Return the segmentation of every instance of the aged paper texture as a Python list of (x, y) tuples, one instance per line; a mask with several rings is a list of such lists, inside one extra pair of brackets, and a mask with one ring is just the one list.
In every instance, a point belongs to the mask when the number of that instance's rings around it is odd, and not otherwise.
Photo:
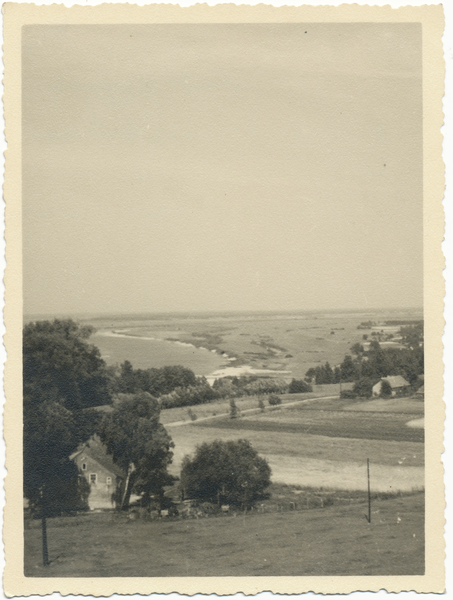
[[(442, 593), (444, 589), (443, 384), (443, 214), (442, 107), (444, 68), (441, 38), (444, 24), (442, 5), (397, 8), (347, 5), (337, 7), (205, 6), (103, 4), (95, 7), (5, 3), (3, 7), (6, 140), (6, 362), (5, 377), (6, 502), (4, 524), (6, 595), (80, 594), (98, 596), (178, 592), (182, 594), (343, 593), (380, 590)], [(196, 447), (205, 441), (207, 465), (221, 448), (224, 461), (211, 466), (209, 485), (199, 483), (209, 470), (197, 471)], [(48, 463), (79, 473), (57, 487)], [(95, 326), (89, 342), (100, 349), (86, 358), (85, 326)], [(76, 347), (88, 366), (69, 367)], [(159, 424), (145, 410), (157, 411), (174, 445)], [(82, 414), (90, 439), (74, 426)], [(164, 385), (157, 376), (187, 377)]]

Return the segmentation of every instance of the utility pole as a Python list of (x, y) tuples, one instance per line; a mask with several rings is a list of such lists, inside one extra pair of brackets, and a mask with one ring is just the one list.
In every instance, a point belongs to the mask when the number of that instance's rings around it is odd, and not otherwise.
[(48, 553), (47, 538), (47, 536), (46, 517), (43, 512), (42, 519), (42, 544), (43, 566), (45, 567), (49, 565)]
[(371, 503), (370, 484), (370, 475), (369, 462), (369, 458), (367, 458), (367, 469), (368, 489), (368, 522), (371, 523)]

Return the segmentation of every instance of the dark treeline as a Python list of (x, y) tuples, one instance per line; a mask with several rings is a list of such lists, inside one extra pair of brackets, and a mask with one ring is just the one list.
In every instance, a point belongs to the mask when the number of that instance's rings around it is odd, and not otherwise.
[[(245, 396), (278, 393), (287, 393), (288, 385), (284, 380), (267, 378), (261, 378), (251, 375), (245, 375), (238, 377), (226, 377), (215, 380), (211, 387), (205, 377), (196, 377), (191, 370), (181, 366), (169, 366), (161, 368), (139, 369), (134, 369), (129, 361), (125, 361), (119, 368), (110, 368), (112, 393), (135, 394), (141, 392), (147, 392), (158, 399), (162, 408), (171, 408), (208, 403), (218, 399), (225, 399)], [(303, 391), (309, 391), (309, 387), (305, 387)]]
[(190, 369), (180, 366), (167, 366), (162, 368), (134, 369), (130, 361), (126, 361), (119, 367), (109, 367), (112, 394), (135, 394), (141, 392), (146, 392), (159, 399), (162, 408), (187, 407), (211, 402), (215, 400), (248, 396), (311, 391), (311, 387), (304, 382), (295, 380), (289, 385), (282, 379), (258, 377), (254, 375), (228, 376), (215, 380), (212, 387), (204, 377), (197, 377)]
[(120, 367), (120, 369), (114, 368), (112, 373), (114, 378), (113, 383), (113, 392), (132, 394), (142, 391), (147, 392), (156, 397), (167, 394), (180, 387), (185, 388), (202, 384), (206, 381), (204, 378), (197, 378), (191, 369), (180, 366), (166, 366), (162, 368), (134, 369), (131, 363), (126, 360)]

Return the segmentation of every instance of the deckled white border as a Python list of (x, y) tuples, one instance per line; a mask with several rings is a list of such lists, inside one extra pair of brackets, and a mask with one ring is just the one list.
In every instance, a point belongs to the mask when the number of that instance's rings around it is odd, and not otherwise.
[[(444, 42), (446, 55), (447, 69), (452, 68), (453, 64), (453, 6), (450, 0), (445, 0), (447, 4), (444, 8), (447, 27)], [(443, 134), (448, 138), (444, 142), (444, 159), (448, 167), (452, 163), (453, 145), (453, 126), (449, 126), (448, 119), (448, 102), (453, 107), (453, 96), (450, 91), (449, 101), (447, 96), (444, 105), (444, 110), (447, 114), (447, 123), (443, 130)], [(453, 365), (453, 355), (449, 348), (453, 343), (449, 338), (453, 337), (447, 329), (445, 338), (446, 350), (444, 360), (447, 367), (445, 377), (445, 397), (453, 399), (453, 376), (449, 376), (448, 365)], [(410, 2), (373, 2), (374, 6), (390, 5), (395, 8), (401, 6), (421, 6), (425, 4), (438, 4), (433, 2), (414, 1)], [(448, 194), (445, 204), (446, 216), (446, 230), (447, 240), (449, 240), (449, 224), (452, 218), (453, 206), (449, 207)], [(453, 260), (453, 244), (450, 240), (443, 244), (444, 252), (449, 260)], [(321, 2), (311, 1), (303, 4), (314, 6), (339, 6), (342, 2)], [(101, 3), (91, 1), (85, 2), (64, 2), (65, 6), (94, 6)], [(447, 70), (446, 94), (453, 88), (453, 75)], [(295, 6), (299, 4), (292, 2), (263, 2), (270, 5), (275, 6), (289, 5)], [(447, 279), (447, 296), (450, 289), (450, 296), (453, 296), (453, 283)], [(448, 321), (451, 310), (447, 297), (447, 305), (445, 315)], [(450, 570), (448, 566), (453, 566), (453, 560), (447, 560), (447, 574)], [(404, 593), (404, 597), (416, 597), (414, 592)], [(35, 3), (39, 5), (53, 4), (47, 0)], [(191, 6), (192, 2), (181, 2), (180, 6)], [(143, 0), (134, 3), (142, 6), (146, 4)], [(365, 595), (371, 597), (370, 593), (365, 592), (360, 594), (361, 598)], [(270, 593), (264, 592), (261, 597), (270, 597)], [(255, 5), (259, 3), (251, 0), (247, 5)], [(367, 3), (359, 0), (358, 5), (367, 5)], [(212, 5), (219, 4), (208, 0), (207, 4)], [(448, 430), (445, 443), (448, 450)], [(170, 594), (175, 600), (180, 597), (175, 594)], [(451, 175), (449, 180), (447, 171), (447, 184), (451, 182)], [(2, 347), (2, 356), (4, 361), (5, 352)], [(447, 590), (450, 586), (447, 577)], [(452, 200), (450, 193), (450, 206)], [(448, 485), (448, 477), (445, 481)], [(448, 519), (448, 509), (446, 515)]]

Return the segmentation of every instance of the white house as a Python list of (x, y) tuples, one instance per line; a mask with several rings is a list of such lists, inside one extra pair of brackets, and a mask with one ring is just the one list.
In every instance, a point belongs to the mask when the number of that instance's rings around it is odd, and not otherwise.
[(88, 497), (88, 505), (91, 510), (98, 509), (110, 509), (115, 508), (120, 499), (124, 486), (126, 475), (113, 461), (110, 455), (107, 454), (105, 447), (98, 438), (94, 436), (69, 457), (74, 461), (78, 468), (80, 476), (84, 477), (90, 486), (90, 493)]

